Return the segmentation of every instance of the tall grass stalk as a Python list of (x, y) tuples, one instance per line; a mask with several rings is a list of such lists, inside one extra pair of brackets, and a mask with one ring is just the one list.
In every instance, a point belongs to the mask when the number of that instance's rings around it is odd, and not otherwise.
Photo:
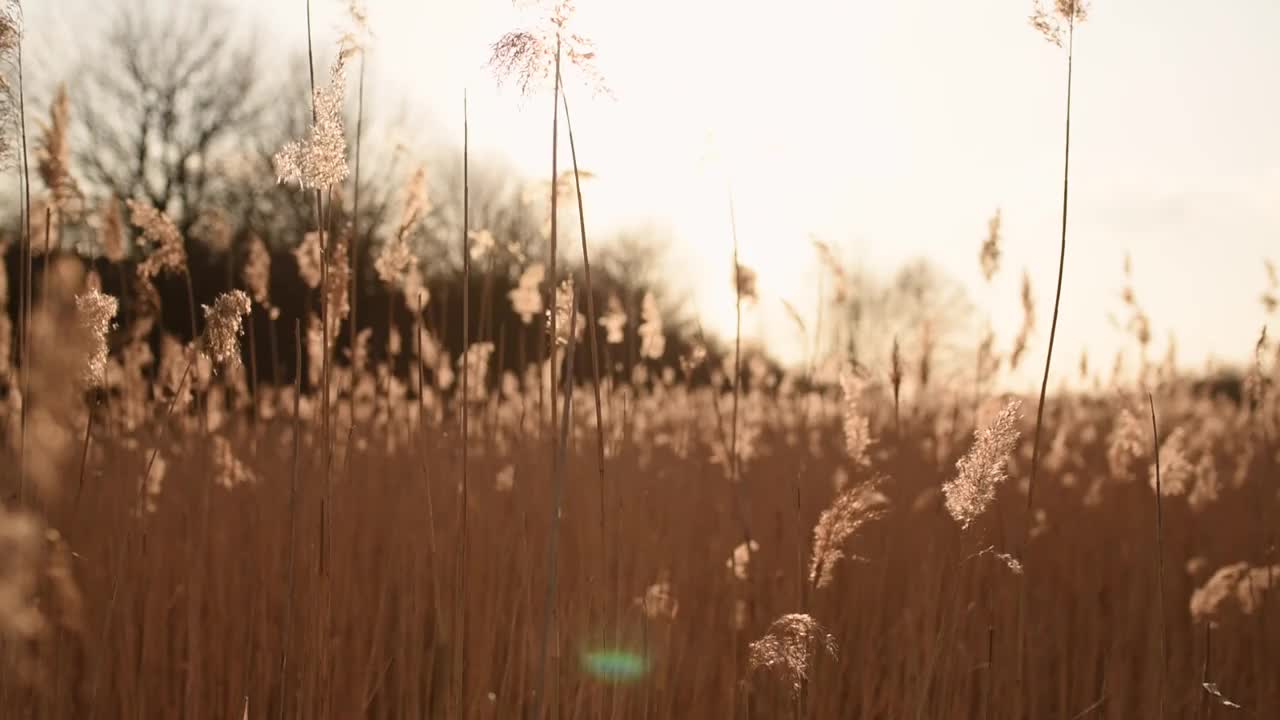
[(300, 440), (302, 429), (300, 407), (302, 369), (301, 365), (302, 353), (301, 328), (300, 320), (295, 320), (295, 355), (294, 408), (290, 488), (289, 493), (286, 584), (289, 591), (286, 597), (285, 622), (282, 627), (279, 672), (281, 693), (278, 719), (285, 720), (289, 696), (288, 667), (288, 650), (290, 645), (293, 621), (295, 574), (295, 551), (296, 499), (299, 471)]
[(590, 347), (596, 428), (599, 494), (600, 547), (605, 548), (606, 496), (604, 425), (601, 395), (601, 375), (599, 358), (600, 354), (592, 277), (585, 223), (585, 214), (578, 160), (567, 98), (562, 92), (562, 99), (567, 133), (571, 154), (574, 175), (586, 293), (587, 325), (585, 329), (590, 342)]
[(469, 122), (466, 91), (463, 100), (464, 128), (463, 165), (463, 216), (461, 232), (461, 245), (463, 264), (462, 313), (462, 365), (460, 413), (461, 417), (461, 489), (459, 513), (460, 531), (458, 541), (456, 595), (455, 609), (459, 616), (455, 623), (456, 641), (460, 655), (457, 711), (462, 717), (467, 714), (466, 694), (467, 660), (466, 637), (468, 603), (467, 582), (469, 490), (468, 481), (469, 459), (469, 391), (470, 313), (471, 259), (469, 246)]
[(536, 698), (534, 719), (541, 720), (545, 697), (546, 669), (551, 635), (554, 629), (558, 637), (557, 613), (555, 607), (558, 576), (558, 549), (560, 518), (564, 491), (569, 422), (571, 417), (573, 363), (577, 313), (577, 291), (576, 286), (571, 292), (569, 319), (570, 324), (566, 347), (566, 369), (564, 387), (563, 415), (557, 447), (548, 547), (548, 577), (541, 637), (538, 673), (535, 688)]
[(551, 426), (550, 438), (552, 453), (552, 471), (554, 475), (557, 455), (556, 446), (557, 425), (556, 408), (556, 379), (557, 375), (556, 346), (554, 340), (557, 336), (557, 319), (554, 311), (556, 290), (558, 286), (557, 263), (558, 197), (558, 134), (561, 81), (560, 67), (561, 59), (561, 39), (557, 32), (554, 68), (550, 204), (550, 220), (548, 246), (548, 302), (545, 306), (553, 310), (549, 314), (549, 335), (553, 340), (548, 345), (548, 354), (550, 385), (549, 391), (551, 406), (550, 420)]
[(17, 79), (19, 110), (19, 132), (21, 147), (21, 216), (23, 234), (21, 268), (22, 277), (21, 328), (21, 344), (20, 355), (22, 382), (22, 400), (20, 409), (19, 470), (19, 505), (26, 504), (26, 435), (30, 388), (31, 363), (30, 334), (33, 296), (32, 278), (30, 169), (26, 122), (22, 40), (20, 36), (16, 49)]
[(1148, 393), (1152, 427), (1155, 476), (1156, 541), (1157, 599), (1158, 605), (1157, 612), (1160, 631), (1160, 663), (1158, 687), (1159, 697), (1159, 717), (1165, 717), (1166, 691), (1166, 677), (1169, 665), (1167, 627), (1164, 592), (1165, 583), (1163, 557), (1164, 557), (1161, 467), (1160, 460), (1160, 439), (1152, 393)]
[[(585, 220), (585, 210), (581, 187), (581, 178), (567, 96), (562, 89), (561, 95), (574, 175), (586, 295), (586, 334), (589, 338), (589, 347), (591, 358), (592, 384), (596, 430), (596, 440), (599, 501), (599, 540), (601, 549), (602, 581), (607, 577), (611, 557), (606, 540), (606, 472), (605, 434), (601, 393), (601, 379), (598, 325), (594, 302), (594, 294)], [(612, 558), (616, 591), (620, 587), (620, 575), (617, 563), (617, 544), (615, 541)], [(620, 623), (616, 613), (620, 611), (620, 591), (613, 599), (615, 614), (613, 621), (614, 626), (620, 633)], [(602, 613), (607, 604), (607, 586), (601, 583), (601, 594), (606, 600), (602, 605)], [(616, 707), (617, 694), (612, 692), (614, 703), (614, 711)], [(615, 636), (615, 645), (620, 639)]]
[[(1040, 451), (1045, 407), (1060, 310), (1067, 244), (1072, 94), (1074, 31), (1076, 20), (1075, 4), (1079, 0), (1072, 0), (1068, 21), (1067, 67), (1061, 224), (1058, 272), (1049, 341), (1037, 408), (1036, 422), (1033, 439), (1031, 468), (1027, 492), (1022, 543), (1022, 564), (1030, 570), (1029, 557), (1031, 534), (1034, 518), (1034, 497), (1041, 456)], [(1020, 576), (1018, 623), (1018, 672), (1020, 697), (1025, 698), (1024, 692), (1026, 638), (1027, 572)]]
[[(350, 356), (351, 376), (351, 387), (349, 388), (350, 432), (354, 431), (356, 422), (355, 387), (355, 353), (358, 331), (359, 275), (359, 231), (361, 190), (360, 185), (364, 106), (365, 75), (366, 69), (365, 53), (368, 49), (362, 49), (360, 53), (360, 64), (357, 97), (353, 191), (353, 205), (350, 234), (349, 263), (349, 303), (348, 344)], [(351, 444), (349, 439), (347, 452), (349, 457)]]

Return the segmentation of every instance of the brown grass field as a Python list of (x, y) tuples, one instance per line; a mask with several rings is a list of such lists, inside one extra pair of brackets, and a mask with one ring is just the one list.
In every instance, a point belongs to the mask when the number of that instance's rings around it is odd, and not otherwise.
[[(1009, 395), (1000, 364), (1016, 366), (1035, 322), (1029, 280), (1025, 294), (1027, 328), (1011, 354), (981, 345), (970, 375), (930, 376), (930, 356), (855, 359), (837, 347), (802, 367), (780, 367), (737, 335), (711, 356), (691, 331), (677, 344), (650, 294), (624, 307), (590, 270), (585, 222), (558, 222), (557, 201), (585, 214), (569, 125), (551, 143), (570, 143), (572, 166), (553, 168), (546, 263), (517, 262), (498, 287), (471, 259), (486, 238), (465, 223), (453, 228), (463, 287), (451, 306), (427, 305), (408, 240), (428, 209), (423, 181), (406, 187), (398, 221), (376, 229), (376, 273), (353, 271), (359, 214), (338, 191), (349, 174), (343, 67), (359, 54), (345, 39), (333, 74), (314, 89), (310, 129), (274, 159), (309, 227), (281, 243), (298, 251), (299, 315), (281, 317), (268, 253), (256, 236), (237, 234), (224, 286), (189, 266), (190, 231), (145, 200), (85, 202), (67, 146), (65, 93), (36, 137), (20, 137), (21, 217), (7, 226), (0, 291), (0, 431), (0, 718), (745, 718), (1280, 718), (1280, 552), (1280, 356), (1264, 334), (1244, 374), (1215, 384), (1146, 361), (1150, 331), (1131, 291), (1125, 296), (1141, 365), (1135, 381), (1051, 368), (1057, 304), (1040, 396)], [(494, 66), (522, 83), (547, 70), (546, 38), (513, 33), (494, 44)], [(1032, 20), (1068, 53), (1081, 10), (1062, 0)], [(388, 311), (352, 308), (360, 282), (383, 287)], [(21, 53), (20, 12), (0, 22), (0, 51)], [(567, 121), (557, 41), (550, 56), (557, 123)], [(732, 276), (739, 309), (754, 300), (755, 273), (742, 266)], [(998, 265), (999, 216), (980, 254), (988, 278)], [(1065, 176), (1062, 235), (1045, 252), (1067, 253)], [(827, 247), (819, 247), (834, 283), (844, 277)], [(499, 304), (524, 330), (494, 324)], [(86, 232), (92, 249), (53, 240)], [(589, 61), (579, 48), (565, 47), (565, 63)], [(461, 215), (469, 219), (470, 186), (464, 174)], [(383, 327), (372, 341), (356, 318)]]

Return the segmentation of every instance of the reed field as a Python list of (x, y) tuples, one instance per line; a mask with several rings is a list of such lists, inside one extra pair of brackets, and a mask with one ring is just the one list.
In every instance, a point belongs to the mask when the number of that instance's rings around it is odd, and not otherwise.
[[(572, 28), (572, 2), (552, 3), (542, 26), (493, 39), (494, 74), (547, 110), (547, 177), (507, 215), (476, 207), (487, 176), (476, 176), (469, 136), (459, 138), (457, 177), (419, 168), (380, 196), (364, 190), (360, 158), (377, 139), (362, 136), (365, 11), (354, 3), (338, 48), (311, 47), (297, 125), (260, 158), (248, 208), (197, 187), (162, 204), (146, 181), (130, 196), (104, 190), (68, 129), (80, 106), (65, 88), (39, 107), (24, 97), (22, 7), (7, 0), (0, 14), (8, 167), (23, 182), (4, 220), (0, 308), (0, 717), (7, 718), (1173, 718), (1280, 718), (1280, 347), (1266, 335), (1239, 338), (1240, 369), (1202, 376), (1153, 357), (1149, 312), (1129, 286), (1119, 304), (1127, 345), (1113, 373), (1054, 348), (1069, 253), (1071, 52), (1087, 12), (1074, 0), (1033, 5), (1030, 27), (1062, 51), (1068, 129), (1046, 128), (1046, 142), (1063, 143), (1061, 234), (1037, 240), (1057, 263), (1057, 277), (1022, 281), (1023, 330), (1010, 342), (971, 332), (964, 368), (941, 373), (929, 342), (900, 344), (896, 330), (865, 351), (840, 329), (860, 291), (839, 252), (820, 240), (795, 247), (818, 261), (828, 296), (821, 312), (792, 309), (804, 362), (778, 363), (766, 343), (744, 340), (741, 315), (758, 302), (756, 270), (737, 260), (705, 275), (732, 288), (739, 328), (733, 337), (712, 337), (667, 297), (617, 266), (588, 234), (571, 100), (562, 66), (593, 82), (594, 46)], [(988, 280), (1003, 272), (1001, 214), (974, 237), (972, 257)], [(1270, 318), (1280, 304), (1280, 281), (1269, 264), (1270, 285), (1257, 288)], [(1010, 391), (1030, 368), (1039, 394)]]

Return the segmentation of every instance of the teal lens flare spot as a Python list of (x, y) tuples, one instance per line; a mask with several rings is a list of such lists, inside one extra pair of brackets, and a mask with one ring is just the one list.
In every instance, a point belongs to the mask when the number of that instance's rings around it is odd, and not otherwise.
[(582, 656), (582, 663), (586, 672), (599, 679), (614, 683), (626, 683), (635, 681), (641, 678), (647, 673), (648, 665), (646, 658), (634, 653), (618, 650), (585, 651)]

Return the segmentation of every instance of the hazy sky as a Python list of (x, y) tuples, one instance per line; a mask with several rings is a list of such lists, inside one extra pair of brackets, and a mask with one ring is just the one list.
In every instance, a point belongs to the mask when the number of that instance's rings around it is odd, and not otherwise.
[[(731, 332), (730, 239), (724, 176), (732, 178), (743, 259), (759, 271), (762, 299), (744, 325), (782, 356), (797, 356), (780, 300), (811, 309), (816, 301), (816, 262), (808, 238), (815, 233), (873, 268), (892, 269), (910, 257), (928, 256), (969, 287), (979, 308), (989, 309), (1006, 347), (1019, 324), (1018, 285), (1023, 267), (1031, 273), (1041, 310), (1035, 353), (1044, 352), (1057, 259), (1066, 55), (1029, 29), (1029, 1), (899, 2), (697, 0), (578, 0), (580, 28), (597, 40), (600, 64), (617, 98), (597, 101), (570, 83), (580, 161), (599, 176), (586, 197), (589, 228), (598, 238), (621, 226), (657, 219), (674, 231), (668, 258), (673, 284), (686, 288), (710, 327)], [(1280, 63), (1280, 1), (1098, 0), (1076, 38), (1070, 229), (1059, 370), (1067, 375), (1085, 346), (1106, 367), (1121, 339), (1106, 317), (1118, 308), (1124, 253), (1132, 253), (1137, 294), (1150, 313), (1160, 352), (1170, 332), (1176, 333), (1183, 363), (1199, 367), (1208, 357), (1244, 358), (1265, 321), (1258, 299), (1265, 285), (1264, 256), (1280, 262)], [(463, 88), (470, 94), (472, 145), (480, 153), (508, 156), (520, 170), (542, 177), (549, 162), (549, 98), (520, 99), (513, 90), (498, 90), (484, 64), (495, 37), (522, 20), (507, 0), (370, 0), (367, 5), (376, 36), (368, 68), (384, 108), (403, 106), (437, 137), (401, 137), (424, 148), (458, 140)], [(262, 41), (283, 52), (304, 42), (304, 0), (232, 0), (237, 9), (263, 25)], [(1004, 269), (991, 290), (982, 285), (976, 258), (988, 218), (997, 207), (1004, 209)], [(32, 31), (72, 27), (78, 0), (28, 11)], [(313, 0), (317, 26), (330, 42), (343, 17), (337, 0)]]

